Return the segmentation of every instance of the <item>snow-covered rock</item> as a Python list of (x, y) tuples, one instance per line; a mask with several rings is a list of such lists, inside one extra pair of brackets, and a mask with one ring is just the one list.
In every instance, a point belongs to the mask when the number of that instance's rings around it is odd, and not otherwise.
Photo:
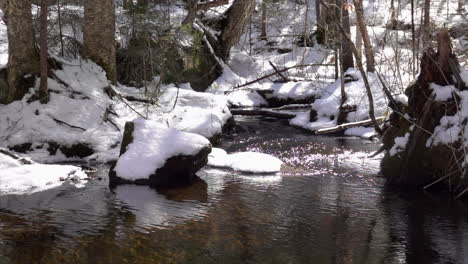
[(69, 165), (48, 165), (35, 163), (29, 160), (19, 158), (14, 156), (6, 155), (5, 152), (0, 151), (0, 195), (15, 194), (28, 194), (45, 190), (60, 186), (65, 182), (69, 182), (78, 187), (82, 187), (87, 177), (87, 176), (81, 168)]
[(261, 153), (255, 152), (240, 152), (231, 154), (227, 154), (223, 149), (213, 148), (213, 149), (208, 158), (208, 165), (215, 167), (221, 167), (230, 168), (236, 171), (250, 173), (260, 173), (262, 174), (279, 172), (281, 170), (281, 166), (283, 162), (277, 158), (268, 154)]
[(208, 156), (211, 150), (211, 144), (206, 138), (197, 134), (179, 131), (173, 128), (167, 128), (158, 122), (146, 120), (140, 118), (126, 124), (125, 128), (124, 137), (122, 141), (121, 154), (115, 166), (110, 172), (111, 185), (122, 183), (127, 183), (148, 184), (153, 187), (169, 187), (189, 183), (192, 181), (197, 171), (207, 164)]

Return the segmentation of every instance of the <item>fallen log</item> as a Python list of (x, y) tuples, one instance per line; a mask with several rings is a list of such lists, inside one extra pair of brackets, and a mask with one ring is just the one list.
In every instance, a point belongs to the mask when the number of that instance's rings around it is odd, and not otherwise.
[(260, 77), (252, 81), (247, 82), (243, 84), (237, 86), (233, 88), (236, 89), (251, 85), (260, 81), (271, 77), (277, 74), (278, 74), (289, 71), (289, 70), (299, 68), (309, 67), (328, 66), (334, 66), (334, 64), (302, 64), (300, 65), (296, 65), (294, 66), (281, 69), (277, 69), (273, 72)]
[(281, 119), (290, 119), (295, 117), (296, 115), (292, 113), (289, 113), (274, 111), (262, 109), (232, 109), (230, 110), (233, 115), (254, 116), (258, 116), (271, 117)]
[[(349, 128), (362, 126), (371, 125), (374, 123), (371, 119), (367, 119), (362, 121), (347, 123), (336, 126), (320, 129), (315, 131), (315, 134), (323, 134), (332, 133), (344, 130)], [(383, 116), (375, 118), (375, 119), (377, 123), (382, 123), (385, 119), (384, 115)]]

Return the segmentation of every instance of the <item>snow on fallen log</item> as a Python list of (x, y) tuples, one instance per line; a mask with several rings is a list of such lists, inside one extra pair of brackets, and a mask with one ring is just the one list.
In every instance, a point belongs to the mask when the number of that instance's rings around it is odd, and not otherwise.
[(82, 187), (88, 177), (84, 171), (79, 167), (68, 165), (50, 165), (35, 163), (32, 161), (21, 157), (5, 149), (0, 149), (0, 195), (9, 195), (14, 194), (18, 195), (23, 194), (28, 194), (45, 190), (60, 186), (66, 181), (78, 187)]
[(217, 148), (213, 148), (212, 152), (208, 155), (208, 164), (209, 166), (225, 168), (230, 168), (236, 171), (250, 173), (266, 174), (279, 172), (283, 163), (282, 161), (275, 157), (268, 154), (261, 153), (255, 152), (243, 152), (228, 154), (223, 149)]
[[(362, 121), (347, 123), (331, 127), (316, 130), (314, 134), (325, 134), (332, 133), (344, 130), (350, 128), (364, 126), (368, 125), (372, 125), (372, 121), (371, 119), (367, 119)], [(378, 123), (382, 123), (385, 119), (385, 116), (380, 116), (382, 117), (377, 117), (376, 120)]]

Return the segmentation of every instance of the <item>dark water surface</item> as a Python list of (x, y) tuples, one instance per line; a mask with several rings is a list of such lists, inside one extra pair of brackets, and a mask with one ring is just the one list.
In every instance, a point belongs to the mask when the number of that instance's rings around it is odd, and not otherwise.
[(207, 168), (199, 174), (203, 181), (183, 189), (160, 193), (146, 187), (129, 185), (110, 190), (107, 186), (107, 166), (100, 168), (98, 173), (103, 177), (102, 181), (94, 180), (82, 189), (64, 186), (49, 191), (22, 196), (0, 196), (0, 263), (468, 263), (468, 208), (459, 202), (426, 193), (398, 193), (384, 190), (384, 179), (377, 176), (379, 160), (366, 157), (378, 148), (377, 144), (358, 139), (311, 136), (278, 122), (261, 119), (238, 119), (245, 129), (236, 136), (225, 140), (221, 146), (229, 151), (254, 150), (273, 154), (286, 162), (285, 171), (278, 175), (261, 176), (243, 175), (233, 172)]

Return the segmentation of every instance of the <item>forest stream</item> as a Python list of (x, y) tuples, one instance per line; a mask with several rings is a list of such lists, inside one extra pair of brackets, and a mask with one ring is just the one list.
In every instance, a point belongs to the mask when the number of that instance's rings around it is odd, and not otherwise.
[(122, 185), (112, 190), (108, 187), (108, 165), (98, 167), (96, 179), (88, 182), (86, 187), (78, 189), (66, 184), (52, 190), (22, 196), (12, 195), (0, 197), (0, 263), (461, 263), (468, 263), (468, 212), (466, 205), (452, 200), (449, 196), (418, 192), (401, 192), (385, 188), (385, 179), (378, 175), (380, 159), (368, 157), (379, 148), (379, 143), (351, 137), (315, 136), (289, 126), (278, 120), (250, 117), (239, 117), (235, 120), (243, 128), (236, 134), (224, 138), (219, 146), (229, 152), (252, 150), (272, 154), (285, 162), (282, 172), (276, 175), (244, 175), (228, 170), (205, 168), (198, 174), (202, 180), (189, 187), (159, 193), (145, 186)]

